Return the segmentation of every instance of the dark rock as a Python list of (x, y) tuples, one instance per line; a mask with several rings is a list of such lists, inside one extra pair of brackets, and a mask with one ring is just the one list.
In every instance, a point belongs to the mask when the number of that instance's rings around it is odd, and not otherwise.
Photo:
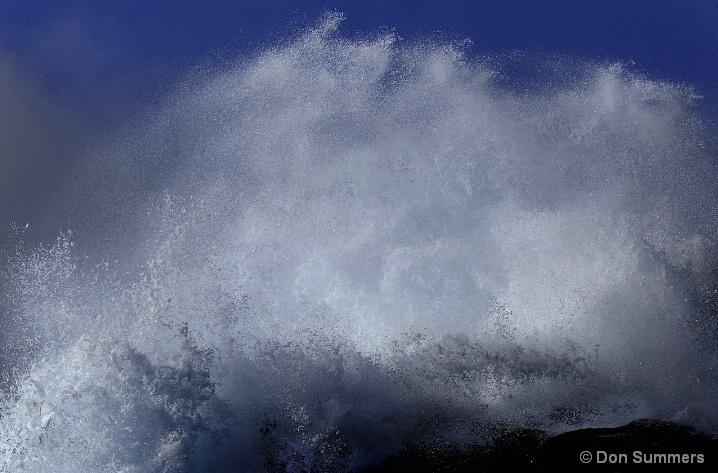
[[(409, 447), (381, 464), (366, 468), (360, 473), (417, 472), (500, 472), (513, 470), (536, 472), (575, 471), (625, 472), (638, 471), (718, 471), (718, 439), (685, 426), (669, 422), (650, 420), (638, 420), (621, 427), (613, 428), (582, 429), (564, 433), (553, 437), (541, 431), (529, 429), (511, 429), (503, 431), (490, 444), (461, 449), (447, 445), (435, 445), (428, 447)], [(582, 452), (590, 452), (590, 460), (585, 463), (581, 461)], [(589, 457), (584, 453), (584, 460)]]
[(530, 466), (534, 454), (545, 437), (542, 431), (527, 429), (512, 429), (503, 431), (489, 444), (471, 448), (458, 448), (454, 446), (439, 444), (421, 447), (411, 447), (381, 464), (362, 470), (362, 473), (410, 472), (414, 473), (445, 472), (482, 472), (505, 471), (516, 468), (523, 472)]
[(718, 440), (685, 426), (669, 422), (650, 420), (638, 420), (621, 427), (611, 428), (585, 429), (569, 432), (547, 439), (537, 451), (533, 463), (535, 471), (542, 472), (556, 471), (559, 467), (579, 471), (609, 471), (614, 472), (655, 470), (666, 464), (674, 471), (715, 471), (718, 464)]

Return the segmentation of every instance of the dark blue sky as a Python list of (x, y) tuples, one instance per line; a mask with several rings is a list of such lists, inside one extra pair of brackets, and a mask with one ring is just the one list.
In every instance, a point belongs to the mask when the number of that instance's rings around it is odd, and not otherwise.
[(418, 1), (400, 0), (340, 1), (236, 1), (162, 0), (147, 2), (127, 0), (4, 0), (0, 6), (0, 50), (10, 54), (51, 93), (67, 96), (110, 116), (113, 111), (125, 117), (138, 104), (158, 96), (187, 71), (213, 58), (231, 58), (295, 34), (300, 28), (315, 23), (324, 10), (336, 10), (347, 14), (342, 30), (347, 35), (371, 33), (392, 28), (404, 39), (438, 34), (450, 38), (470, 38), (473, 43), (473, 52), (480, 55), (519, 51), (566, 55), (602, 61), (634, 61), (637, 70), (657, 78), (689, 83), (706, 96), (704, 108), (718, 109), (718, 3), (714, 0), (667, 1), (655, 0), (530, 0)]

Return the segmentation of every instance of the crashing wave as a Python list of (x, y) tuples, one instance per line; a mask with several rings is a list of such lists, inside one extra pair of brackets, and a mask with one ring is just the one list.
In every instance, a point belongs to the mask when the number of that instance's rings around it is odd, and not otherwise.
[(92, 230), (94, 248), (106, 246), (107, 258), (99, 264), (83, 257), (82, 232), (9, 259), (6, 297), (9, 324), (1, 354), (11, 360), (12, 383), (0, 413), (0, 451), (6, 471), (27, 471), (353, 471), (412, 444), (463, 445), (487, 443), (500, 426), (559, 430), (614, 425), (645, 417), (685, 422), (706, 430), (716, 429), (716, 221), (715, 164), (705, 128), (691, 110), (694, 94), (686, 87), (648, 80), (615, 65), (574, 65), (556, 84), (521, 93), (506, 88), (489, 62), (468, 57), (459, 46), (430, 42), (405, 44), (392, 35), (350, 41), (336, 35), (340, 17), (330, 15), (319, 27), (225, 71), (214, 72), (178, 91), (165, 108), (93, 157), (68, 193), (68, 202), (93, 203), (95, 215), (77, 223)]

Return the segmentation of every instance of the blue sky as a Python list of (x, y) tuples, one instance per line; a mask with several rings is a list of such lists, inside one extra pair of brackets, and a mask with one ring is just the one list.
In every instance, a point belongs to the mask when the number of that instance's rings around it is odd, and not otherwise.
[(234, 58), (286, 37), (313, 23), (327, 9), (346, 13), (342, 31), (348, 36), (392, 29), (405, 38), (439, 34), (452, 39), (470, 38), (473, 52), (479, 55), (513, 52), (556, 54), (601, 61), (634, 61), (636, 70), (657, 78), (689, 83), (705, 96), (705, 109), (716, 109), (718, 103), (718, 3), (714, 0), (669, 1), (653, 0), (615, 0), (593, 1), (569, 0), (482, 0), (449, 2), (396, 0), (344, 1), (205, 1), (191, 0), (142, 2), (126, 0), (89, 1), (27, 0), (5, 0), (0, 7), (0, 50), (10, 55), (50, 93), (66, 96), (110, 117), (113, 111), (123, 116), (131, 115), (137, 105), (160, 95), (192, 68), (217, 58)]
[[(549, 55), (605, 63), (619, 61), (650, 78), (690, 84), (704, 99), (698, 102), (699, 111), (713, 123), (718, 122), (718, 0), (665, 1), (657, 0), (485, 0), (442, 2), (421, 0), (301, 1), (160, 0), (156, 1), (116, 0), (5, 0), (0, 3), (0, 225), (4, 239), (11, 221), (25, 221), (40, 207), (44, 190), (52, 187), (90, 145), (156, 105), (190, 74), (254, 53), (268, 46), (295, 37), (303, 30), (314, 25), (325, 11), (340, 11), (346, 15), (340, 34), (352, 37), (393, 31), (406, 40), (436, 36), (449, 41), (471, 40), (468, 55), (498, 57), (519, 52), (525, 57)], [(523, 86), (521, 79), (531, 79), (535, 71), (503, 70), (517, 81), (508, 87)], [(58, 229), (53, 225), (48, 234), (55, 235)]]

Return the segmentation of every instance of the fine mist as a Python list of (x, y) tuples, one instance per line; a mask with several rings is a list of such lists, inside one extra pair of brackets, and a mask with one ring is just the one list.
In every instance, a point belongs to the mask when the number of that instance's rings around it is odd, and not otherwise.
[(654, 81), (616, 64), (591, 64), (563, 59), (543, 66), (544, 79), (519, 93), (495, 66), (508, 58), (474, 59), (459, 46), (433, 40), (407, 44), (392, 35), (347, 41), (337, 31), (342, 17), (330, 14), (304, 35), (223, 70), (198, 74), (167, 101), (89, 157), (66, 188), (57, 189), (58, 208), (70, 208), (71, 233), (59, 234), (56, 244), (20, 249), (4, 257), (5, 344), (0, 350), (8, 383), (0, 413), (0, 466), (9, 471), (236, 471), (352, 471), (383, 459), (407, 445), (486, 443), (500, 426), (539, 428), (557, 432), (583, 427), (613, 426), (646, 417), (681, 422), (709, 432), (718, 429), (717, 242), (716, 136), (693, 111), (694, 94), (688, 86)]

